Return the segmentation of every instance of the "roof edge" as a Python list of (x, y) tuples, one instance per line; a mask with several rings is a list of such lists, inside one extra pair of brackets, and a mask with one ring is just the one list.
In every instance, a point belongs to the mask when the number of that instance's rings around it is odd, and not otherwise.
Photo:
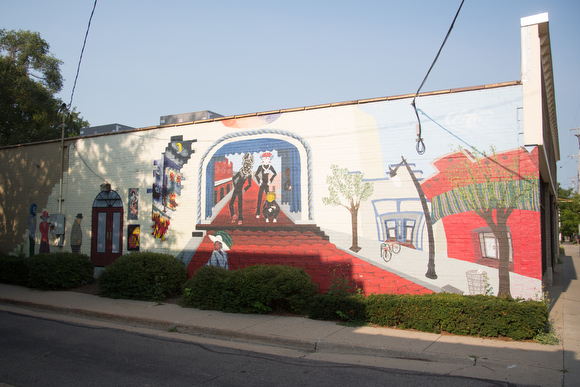
[[(157, 126), (147, 128), (147, 129), (171, 127), (211, 122), (260, 116), (272, 114), (289, 113), (293, 112), (313, 110), (333, 107), (355, 105), (379, 102), (413, 98), (416, 94), (404, 94), (400, 95), (355, 100), (322, 104), (276, 110), (227, 116), (199, 121), (187, 122), (183, 123)], [(421, 92), (416, 96), (423, 97), (471, 91), (484, 90), (495, 88), (514, 86), (522, 84), (521, 80), (513, 81), (476, 86), (448, 89), (426, 92)]]
[[(357, 105), (371, 103), (386, 101), (390, 101), (413, 98), (416, 94), (403, 94), (400, 95), (372, 98), (331, 103), (267, 111), (219, 117), (195, 121), (164, 125), (159, 125), (128, 130), (120, 132), (105, 133), (65, 138), (65, 141), (103, 136), (142, 131), (204, 123), (261, 116), (265, 115), (287, 113), (320, 109), (333, 107)], [(452, 94), (456, 93), (514, 86), (523, 84), (520, 80), (476, 86), (448, 89), (419, 93), (416, 97), (425, 97), (439, 95)], [(12, 145), (0, 147), (2, 149), (60, 141), (60, 139), (29, 143)]]

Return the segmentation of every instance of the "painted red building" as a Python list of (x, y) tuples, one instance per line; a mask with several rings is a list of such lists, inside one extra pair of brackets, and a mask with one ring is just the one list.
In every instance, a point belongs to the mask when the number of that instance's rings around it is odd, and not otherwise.
[(499, 221), (497, 212), (504, 208), (511, 208), (507, 218), (507, 225), (509, 237), (509, 263), (511, 272), (538, 279), (542, 276), (541, 263), (536, 257), (541, 255), (541, 233), (525, 230), (540, 230), (541, 216), (539, 210), (538, 167), (538, 148), (534, 148), (530, 153), (524, 147), (499, 153), (486, 157), (475, 157), (469, 152), (464, 150), (441, 157), (432, 163), (438, 172), (422, 183), (425, 196), (431, 201), (433, 222), (442, 221), (445, 231), (448, 257), (495, 268), (499, 267), (499, 245), (498, 240), (482, 216), (478, 215), (478, 211), (496, 207), (493, 214), (495, 223)]
[(215, 177), (214, 200), (214, 204), (216, 204), (220, 201), (232, 190), (233, 163), (226, 158), (224, 161), (219, 161), (215, 162)]

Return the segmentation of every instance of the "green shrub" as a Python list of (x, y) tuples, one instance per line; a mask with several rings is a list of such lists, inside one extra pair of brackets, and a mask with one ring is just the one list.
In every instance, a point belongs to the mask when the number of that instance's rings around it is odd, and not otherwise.
[(109, 265), (98, 277), (100, 295), (105, 297), (153, 301), (160, 301), (173, 294), (180, 294), (183, 286), (187, 279), (186, 269), (182, 262), (172, 255), (148, 252), (135, 252), (122, 256)]
[(303, 269), (290, 266), (272, 265), (257, 265), (234, 271), (207, 266), (200, 268), (185, 286), (182, 306), (197, 307), (203, 309), (212, 309), (235, 313), (265, 313), (273, 311), (286, 311), (300, 314), (307, 313), (314, 296), (317, 292), (317, 286)]
[(203, 266), (196, 272), (194, 277), (186, 282), (183, 288), (183, 295), (181, 301), (181, 305), (196, 308), (210, 310), (222, 310), (222, 300), (224, 288), (224, 283), (229, 273), (227, 269), (215, 266)]
[(91, 281), (93, 280), (94, 265), (87, 255), (81, 254), (75, 254), (68, 252), (61, 253), (49, 253), (39, 254), (26, 259), (29, 271), (29, 279), (28, 286), (48, 290), (69, 289)]
[(0, 282), (16, 285), (28, 286), (29, 282), (29, 267), (28, 265), (29, 259), (27, 258), (11, 256), (0, 254)]
[(390, 326), (406, 329), (416, 329), (421, 331), (438, 333), (443, 331), (459, 335), (472, 335), (484, 337), (494, 337), (503, 336), (518, 340), (531, 339), (545, 326), (548, 316), (548, 311), (545, 303), (537, 301), (526, 301), (508, 298), (479, 295), (475, 296), (463, 296), (456, 294), (441, 293), (425, 295), (371, 295), (367, 297), (366, 302), (367, 322), (382, 326)]
[(315, 297), (308, 316), (313, 319), (324, 320), (340, 320), (350, 322), (365, 321), (366, 306), (364, 294), (338, 294), (330, 293), (320, 294)]

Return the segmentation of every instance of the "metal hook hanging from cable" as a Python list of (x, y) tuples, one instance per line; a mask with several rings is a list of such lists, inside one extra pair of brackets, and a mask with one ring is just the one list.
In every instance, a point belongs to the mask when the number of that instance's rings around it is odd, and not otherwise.
[(425, 154), (425, 147), (424, 140), (422, 137), (422, 131), (421, 122), (416, 105), (416, 99), (420, 91), (425, 83), (439, 56), (454, 26), (456, 20), (462, 7), (465, 0), (462, 1), (459, 7), (451, 25), (439, 50), (424, 79), (423, 80), (414, 97), (411, 104), (412, 105), (417, 118), (418, 123), (417, 128), (416, 150), (419, 155)]

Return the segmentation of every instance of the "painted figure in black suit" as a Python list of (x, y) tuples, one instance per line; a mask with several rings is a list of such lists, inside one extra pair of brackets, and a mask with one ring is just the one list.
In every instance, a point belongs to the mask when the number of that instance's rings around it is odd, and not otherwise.
[[(242, 165), (240, 169), (233, 177), (233, 192), (229, 204), (230, 214), (232, 224), (237, 222), (240, 226), (243, 222), (243, 193), (247, 191), (252, 185), (252, 177), (253, 155), (247, 152), (242, 158)], [(234, 203), (237, 198), (238, 202), (238, 214), (236, 215), (234, 208)], [(247, 180), (248, 183), (244, 189), (244, 185)]]
[(254, 175), (256, 179), (259, 186), (259, 190), (256, 209), (256, 218), (260, 218), (260, 213), (262, 201), (262, 194), (270, 191), (269, 186), (274, 180), (277, 175), (277, 173), (274, 168), (271, 164), (272, 154), (269, 152), (265, 152), (262, 156), (262, 162)]

